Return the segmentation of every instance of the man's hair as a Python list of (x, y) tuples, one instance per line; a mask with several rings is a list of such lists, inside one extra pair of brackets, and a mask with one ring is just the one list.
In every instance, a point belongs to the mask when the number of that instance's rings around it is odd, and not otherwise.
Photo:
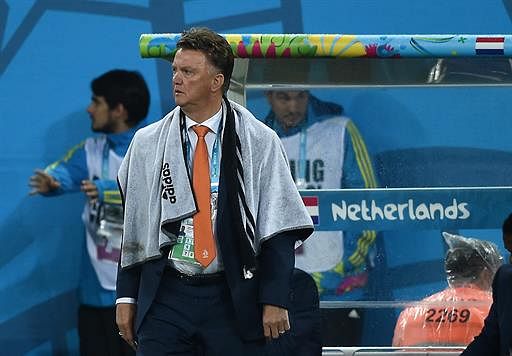
[(505, 220), (503, 223), (502, 230), (503, 235), (512, 235), (512, 214), (510, 214)]
[(197, 50), (202, 52), (206, 57), (211, 65), (212, 65), (222, 73), (224, 77), (223, 91), (224, 95), (229, 89), (231, 75), (233, 70), (234, 62), (234, 57), (232, 49), (226, 39), (208, 28), (198, 27), (200, 28), (193, 28), (183, 32), (176, 46), (178, 49), (189, 50)]
[(125, 108), (128, 114), (127, 124), (132, 127), (136, 125), (147, 116), (150, 100), (150, 94), (146, 82), (140, 73), (136, 71), (132, 71), (117, 69), (107, 72), (96, 78), (91, 83), (91, 88), (94, 95), (104, 97), (110, 109), (114, 109), (118, 104), (122, 104)]
[(446, 242), (448, 243), (449, 247), (445, 257), (445, 268), (449, 282), (472, 282), (479, 279), (482, 271), (486, 269), (490, 272), (488, 278), (492, 279), (496, 271), (502, 262), (502, 257), (496, 245), (489, 241), (482, 240), (471, 238), (466, 238), (461, 236), (443, 233)]
[(470, 278), (477, 277), (483, 269), (488, 268), (489, 264), (484, 259), (482, 255), (475, 249), (459, 247), (457, 248), (448, 250), (445, 259), (445, 268), (448, 273), (457, 279), (462, 278)]

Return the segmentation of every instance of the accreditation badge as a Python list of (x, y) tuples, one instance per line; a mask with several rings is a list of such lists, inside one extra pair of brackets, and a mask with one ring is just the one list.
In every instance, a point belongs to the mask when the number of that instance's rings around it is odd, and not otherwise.
[[(172, 247), (169, 258), (174, 261), (183, 262), (199, 266), (201, 266), (201, 264), (195, 260), (194, 251), (194, 235), (193, 218), (189, 218), (182, 220), (179, 233), (177, 238), (177, 242)], [(211, 186), (211, 212), (212, 226), (215, 226), (217, 212), (218, 194), (218, 184), (213, 183)]]
[(99, 236), (103, 236), (107, 241), (107, 249), (113, 249), (120, 250), (121, 248), (123, 229), (123, 209), (122, 205), (118, 204), (105, 203), (100, 205), (98, 217), (99, 222), (96, 234)]
[(181, 221), (180, 231), (178, 235), (176, 244), (172, 248), (170, 258), (171, 260), (189, 263), (191, 264), (200, 265), (195, 259), (194, 254), (194, 239), (193, 218), (188, 218)]

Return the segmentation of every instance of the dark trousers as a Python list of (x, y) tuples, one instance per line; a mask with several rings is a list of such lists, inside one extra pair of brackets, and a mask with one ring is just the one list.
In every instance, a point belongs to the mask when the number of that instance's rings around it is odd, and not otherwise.
[(235, 316), (228, 286), (225, 279), (215, 282), (191, 283), (182, 279), (166, 269), (164, 273), (156, 296), (138, 331), (138, 343), (137, 356), (154, 356), (169, 355), (192, 356), (235, 355), (251, 356), (263, 354), (264, 341), (248, 343), (242, 341), (235, 322)]
[(361, 342), (363, 323), (363, 310), (351, 308), (321, 308), (322, 326), (322, 346), (361, 346)]
[(195, 285), (188, 283), (167, 270), (164, 274), (155, 299), (139, 328), (137, 356), (177, 355), (182, 356), (242, 355), (247, 356), (257, 355), (272, 356), (316, 356), (321, 354), (321, 341), (320, 318), (316, 285), (310, 276), (303, 271), (295, 270), (293, 275), (291, 297), (291, 307), (289, 311), (291, 330), (282, 335), (278, 339), (243, 342), (238, 332), (229, 289), (225, 280), (219, 283)]
[(118, 329), (115, 320), (115, 307), (108, 307), (104, 308), (81, 305), (79, 309), (78, 322), (78, 328), (80, 344), (80, 354), (83, 356), (132, 356), (136, 354), (130, 347), (118, 334)]

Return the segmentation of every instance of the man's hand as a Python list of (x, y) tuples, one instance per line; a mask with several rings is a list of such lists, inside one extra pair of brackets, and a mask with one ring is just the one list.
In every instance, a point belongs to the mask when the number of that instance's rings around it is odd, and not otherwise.
[(85, 193), (88, 198), (89, 198), (91, 203), (95, 203), (98, 198), (99, 194), (97, 187), (94, 182), (93, 182), (89, 180), (83, 180), (81, 184), (81, 191)]
[(42, 170), (38, 169), (34, 171), (34, 175), (30, 177), (29, 181), (29, 185), (31, 188), (29, 195), (42, 194), (48, 193), (57, 189), (60, 187), (60, 183), (47, 173)]
[(137, 346), (136, 344), (134, 332), (134, 324), (136, 309), (136, 304), (124, 303), (119, 303), (116, 307), (116, 321), (119, 331), (119, 335), (135, 350)]
[(289, 321), (288, 312), (286, 309), (271, 305), (263, 305), (263, 323), (264, 333), (265, 337), (269, 338), (271, 337), (275, 339), (285, 332), (290, 330), (290, 325)]

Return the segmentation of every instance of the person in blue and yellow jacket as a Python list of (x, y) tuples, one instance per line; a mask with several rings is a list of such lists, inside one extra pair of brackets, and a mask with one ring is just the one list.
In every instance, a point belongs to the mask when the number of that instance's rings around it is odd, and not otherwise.
[[(271, 108), (264, 122), (276, 131), (283, 143), (289, 160), (291, 172), (299, 189), (376, 188), (377, 184), (372, 163), (363, 140), (353, 121), (343, 115), (343, 108), (338, 104), (321, 101), (307, 91), (283, 91), (267, 91), (266, 96)], [(344, 300), (364, 300), (369, 268), (372, 263), (376, 235), (376, 231), (364, 231), (359, 234), (337, 231), (316, 232), (301, 246), (296, 250), (296, 267), (310, 273), (316, 281), (321, 301)], [(346, 309), (323, 309), (323, 346), (359, 346), (362, 329), (362, 310), (347, 307)]]
[(78, 327), (81, 355), (122, 355), (133, 354), (132, 349), (118, 336), (115, 321), (115, 290), (118, 260), (120, 255), (123, 215), (122, 202), (117, 183), (117, 173), (122, 160), (135, 133), (148, 113), (150, 97), (148, 88), (144, 79), (138, 72), (116, 69), (103, 74), (91, 82), (92, 100), (87, 110), (92, 122), (91, 129), (100, 135), (91, 137), (74, 147), (61, 159), (42, 170), (36, 170), (29, 182), (32, 195), (37, 194), (51, 196), (81, 191), (88, 197), (81, 217), (85, 225), (86, 241), (79, 288), (79, 300)]

